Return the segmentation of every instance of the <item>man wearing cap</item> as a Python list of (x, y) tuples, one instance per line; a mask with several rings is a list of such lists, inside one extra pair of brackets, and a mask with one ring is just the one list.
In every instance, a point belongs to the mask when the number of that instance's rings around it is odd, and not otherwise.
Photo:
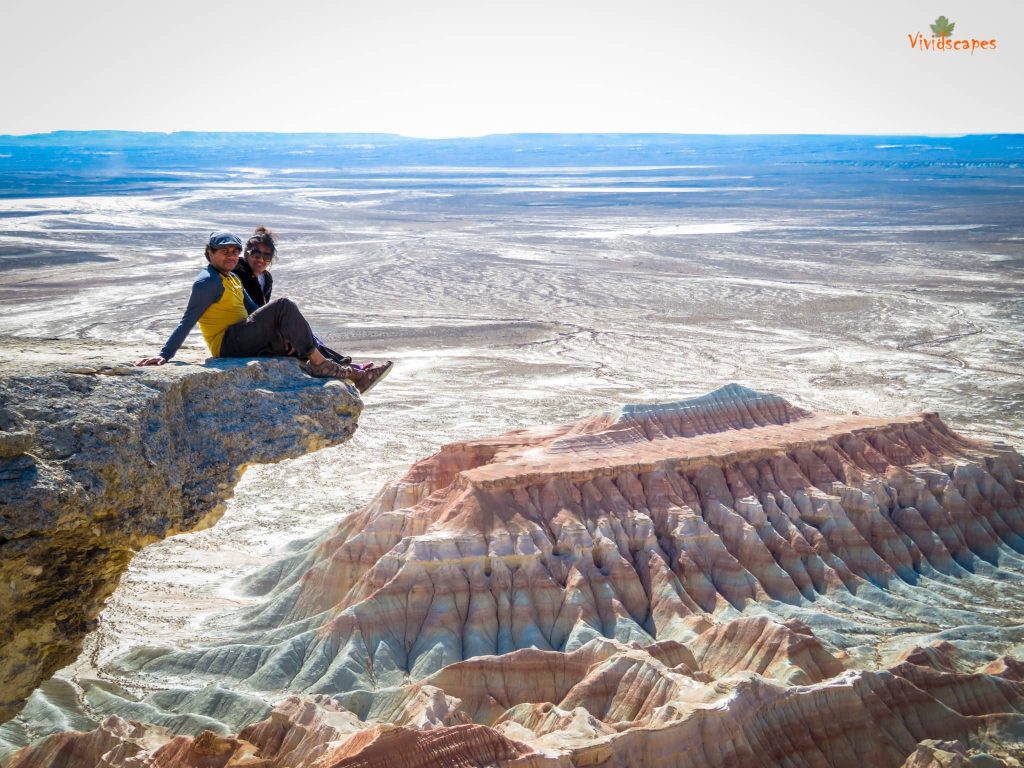
[(239, 279), (232, 271), (237, 264), (242, 251), (242, 242), (236, 235), (225, 232), (213, 232), (204, 251), (208, 265), (196, 278), (182, 319), (158, 355), (136, 361), (139, 366), (162, 365), (173, 357), (197, 322), (212, 356), (219, 357), (294, 356), (304, 359), (303, 370), (313, 376), (350, 379), (361, 393), (365, 393), (389, 372), (392, 366), (390, 361), (364, 369), (340, 365), (324, 357), (317, 348), (315, 338), (308, 323), (292, 301), (280, 297), (259, 308), (245, 292)]

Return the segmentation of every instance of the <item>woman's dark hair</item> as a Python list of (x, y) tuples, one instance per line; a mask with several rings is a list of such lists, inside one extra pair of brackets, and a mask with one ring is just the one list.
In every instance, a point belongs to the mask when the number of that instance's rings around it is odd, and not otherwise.
[(273, 231), (267, 227), (260, 226), (255, 229), (254, 233), (246, 242), (244, 252), (247, 257), (255, 245), (263, 245), (269, 247), (276, 257), (276, 240)]

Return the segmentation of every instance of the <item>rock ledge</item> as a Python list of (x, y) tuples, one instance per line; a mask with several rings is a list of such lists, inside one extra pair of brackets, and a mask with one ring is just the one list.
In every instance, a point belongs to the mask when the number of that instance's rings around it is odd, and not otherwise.
[(211, 360), (204, 366), (173, 364), (149, 369), (89, 365), (54, 371), (31, 361), (19, 367), (5, 365), (0, 394), (0, 615), (0, 723), (15, 715), (25, 698), (41, 681), (72, 660), (136, 550), (163, 537), (211, 526), (219, 516), (247, 464), (275, 462), (346, 441), (355, 430), (363, 404), (355, 390), (344, 382), (316, 380), (300, 373), (295, 360)]

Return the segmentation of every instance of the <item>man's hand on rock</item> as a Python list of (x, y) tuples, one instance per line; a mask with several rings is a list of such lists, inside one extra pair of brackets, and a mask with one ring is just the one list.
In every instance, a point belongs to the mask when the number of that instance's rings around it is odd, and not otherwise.
[(135, 366), (147, 366), (162, 365), (168, 362), (163, 357), (157, 356), (144, 358), (135, 362)]

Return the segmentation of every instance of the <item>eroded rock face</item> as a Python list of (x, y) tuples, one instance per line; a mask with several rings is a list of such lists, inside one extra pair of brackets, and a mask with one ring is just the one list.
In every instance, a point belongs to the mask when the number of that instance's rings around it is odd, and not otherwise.
[(293, 697), (282, 702), (267, 719), (245, 729), (238, 738), (224, 737), (207, 730), (193, 739), (111, 716), (91, 733), (62, 733), (35, 747), (23, 750), (9, 762), (7, 768), (41, 768), (60, 764), (64, 768), (93, 768), (100, 765), (139, 768), (226, 768), (230, 766), (253, 768), (429, 768), (440, 765), (450, 768), (570, 766), (565, 761), (536, 759), (532, 748), (505, 737), (493, 729), (471, 724), (428, 730), (403, 727), (377, 726), (369, 728), (325, 697), (306, 699)]
[[(276, 567), (255, 582), (269, 599), (241, 617), (247, 630), (242, 643), (172, 655), (144, 648), (125, 667), (227, 677), (259, 689), (325, 693), (385, 687), (424, 678), (457, 661), (529, 648), (571, 653), (596, 637), (646, 645), (661, 640), (691, 641), (713, 617), (769, 605), (776, 616), (807, 621), (834, 613), (833, 634), (843, 633), (859, 620), (966, 624), (973, 620), (958, 581), (1024, 552), (1020, 456), (1010, 449), (979, 446), (951, 432), (934, 414), (895, 420), (808, 414), (778, 400), (735, 388), (695, 402), (629, 412), (603, 429), (584, 424), (517, 432), (495, 439), (448, 446), (384, 489), (367, 508), (345, 520), (305, 557)], [(1020, 584), (985, 584), (1007, 598), (1024, 599)], [(996, 600), (992, 608), (1008, 622), (1014, 618)], [(842, 637), (825, 637), (844, 649)], [(725, 665), (729, 654), (714, 650)]]
[(246, 464), (272, 462), (345, 441), (354, 431), (362, 405), (354, 389), (339, 381), (327, 383), (304, 376), (292, 360), (221, 361), (203, 367), (172, 364), (151, 370), (131, 367), (27, 370), (0, 380), (0, 618), (0, 722), (14, 715), (26, 695), (54, 671), (74, 659), (105, 601), (136, 550), (166, 536), (211, 525), (220, 514)]
[[(547, 766), (879, 766), (1011, 763), (1024, 747), (1024, 683), (1015, 651), (1023, 641), (1024, 472), (1019, 455), (1007, 447), (980, 444), (953, 433), (934, 414), (890, 420), (808, 413), (774, 397), (731, 386), (701, 398), (454, 445), (423, 461), (311, 547), (267, 568), (250, 585), (265, 601), (235, 615), (235, 637), (216, 646), (192, 649), (139, 648), (118, 659), (118, 673), (214, 683), (283, 700), (269, 716), (241, 731), (215, 762), (178, 764), (271, 767), (470, 765)], [(157, 746), (132, 754), (157, 757), (164, 748), (186, 757), (190, 737), (164, 735)], [(97, 740), (116, 754), (109, 724), (81, 737), (90, 756)], [(16, 766), (40, 765), (46, 740), (19, 753)], [(138, 745), (139, 735), (125, 722), (126, 743)]]
[[(1024, 695), (1018, 686), (1008, 699), (987, 702), (985, 714), (970, 713), (986, 695), (984, 682), (961, 680), (960, 701), (945, 702), (895, 671), (849, 671), (798, 688), (751, 672), (698, 680), (686, 662), (673, 669), (658, 659), (666, 649), (627, 647), (613, 641), (594, 640), (565, 659), (566, 674), (550, 674), (557, 666), (554, 652), (524, 651), (460, 663), (421, 684), (379, 693), (372, 711), (360, 715), (325, 696), (288, 697), (266, 718), (231, 737), (205, 731), (192, 738), (111, 716), (90, 733), (60, 733), (17, 753), (6, 768), (178, 766), (182, 768), (248, 767), (275, 768), (426, 768), (437, 765), (536, 768), (671, 766), (678, 768), (796, 765), (857, 767), (878, 766), (1014, 765), (1024, 733)], [(765, 625), (759, 643), (788, 631)], [(967, 762), (966, 746), (983, 761)]]

